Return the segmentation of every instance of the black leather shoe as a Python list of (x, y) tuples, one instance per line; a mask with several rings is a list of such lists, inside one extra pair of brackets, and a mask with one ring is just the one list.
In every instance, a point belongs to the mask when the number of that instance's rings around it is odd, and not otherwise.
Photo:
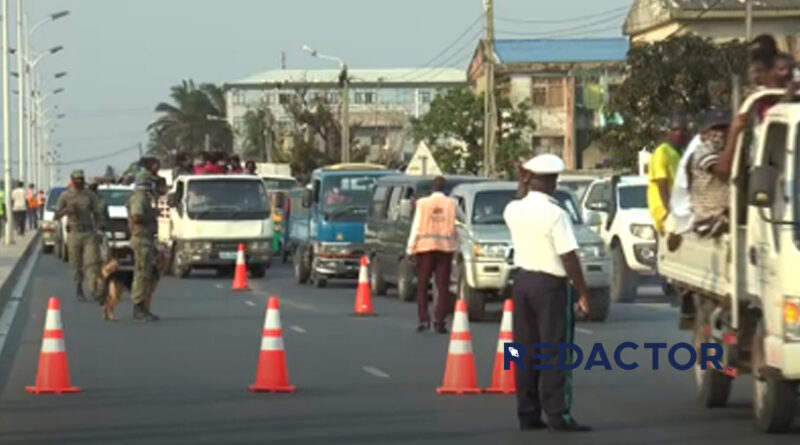
[(524, 422), (520, 422), (520, 430), (526, 431), (529, 430), (542, 430), (547, 428), (547, 424), (541, 420), (534, 420), (536, 421)]
[(446, 334), (449, 332), (448, 331), (444, 323), (436, 323), (434, 327), (434, 329), (437, 333), (442, 334)]
[(76, 290), (76, 295), (78, 300), (82, 302), (86, 302), (87, 300), (86, 298), (81, 284), (78, 284)]
[(569, 422), (567, 423), (562, 423), (555, 425), (548, 426), (550, 430), (556, 432), (589, 432), (593, 430), (590, 426), (577, 423), (574, 419)]
[(150, 322), (157, 321), (160, 319), (151, 313), (145, 308), (141, 303), (134, 306), (133, 319), (134, 321), (143, 322)]
[(431, 325), (430, 326), (430, 322), (423, 322), (425, 323), (420, 323), (416, 329), (417, 332), (423, 332), (429, 330)]

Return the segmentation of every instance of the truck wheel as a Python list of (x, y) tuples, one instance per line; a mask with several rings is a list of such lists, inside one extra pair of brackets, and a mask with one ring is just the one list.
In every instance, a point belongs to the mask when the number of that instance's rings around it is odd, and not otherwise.
[(382, 296), (386, 295), (387, 290), (387, 286), (381, 274), (380, 266), (377, 259), (375, 257), (371, 263), (369, 269), (369, 279), (371, 291), (374, 295)]
[(56, 258), (61, 259), (62, 255), (63, 255), (62, 250), (63, 250), (61, 244), (57, 239), (54, 244), (54, 246), (55, 254)]
[(263, 266), (252, 266), (249, 270), (252, 277), (256, 279), (260, 279), (265, 277), (266, 271), (266, 266), (261, 265)]
[(474, 321), (480, 321), (484, 319), (485, 315), (485, 293), (479, 290), (470, 288), (467, 282), (463, 269), (459, 272), (458, 291), (458, 298), (466, 301), (468, 318)]
[(288, 248), (284, 247), (283, 247), (281, 251), (281, 260), (282, 264), (287, 264), (291, 255)]
[(317, 275), (314, 279), (314, 283), (315, 287), (319, 288), (323, 288), (327, 287), (328, 282), (326, 277)]
[(63, 262), (68, 263), (69, 261), (69, 253), (68, 246), (65, 242), (62, 246), (63, 250), (63, 254), (62, 258)]
[(731, 385), (732, 379), (712, 367), (707, 367), (704, 371), (701, 367), (701, 363), (700, 356), (702, 343), (707, 343), (712, 342), (710, 333), (706, 332), (709, 321), (710, 314), (707, 308), (699, 312), (692, 336), (692, 344), (695, 349), (697, 356), (697, 361), (693, 368), (693, 373), (698, 400), (706, 408), (722, 407), (726, 405), (731, 389)]
[(175, 277), (182, 279), (187, 278), (191, 271), (191, 268), (182, 261), (180, 256), (177, 252), (173, 252), (172, 259), (172, 272)]
[(628, 303), (635, 300), (638, 282), (638, 275), (628, 267), (624, 252), (620, 244), (612, 247), (613, 270), (611, 286), (610, 290), (611, 294), (611, 301), (619, 303)]
[(589, 321), (596, 322), (602, 322), (607, 319), (610, 307), (610, 288), (605, 288), (603, 289), (595, 289), (590, 291), (592, 299), (589, 303), (590, 309), (590, 314)]
[(298, 284), (304, 284), (308, 281), (310, 273), (307, 262), (304, 257), (302, 248), (298, 248), (295, 252), (293, 259), (293, 264), (295, 279)]
[(411, 266), (406, 259), (402, 259), (398, 267), (397, 288), (398, 299), (405, 302), (412, 301), (416, 295), (416, 286), (413, 280), (413, 272)]
[(795, 413), (797, 390), (796, 382), (787, 381), (782, 378), (779, 371), (767, 367), (764, 355), (764, 341), (766, 337), (766, 333), (762, 320), (758, 325), (753, 340), (751, 352), (753, 379), (753, 405), (756, 422), (760, 430), (767, 433), (780, 433), (787, 432), (791, 427)]

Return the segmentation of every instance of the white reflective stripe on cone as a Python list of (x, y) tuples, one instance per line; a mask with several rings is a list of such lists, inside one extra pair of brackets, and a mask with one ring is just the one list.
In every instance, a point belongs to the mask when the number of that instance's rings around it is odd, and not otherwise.
[(237, 265), (244, 264), (245, 264), (245, 259), (244, 252), (241, 250), (240, 249), (237, 253)]
[(65, 352), (65, 346), (64, 339), (54, 338), (47, 338), (42, 341), (41, 353), (52, 353)]
[(448, 350), (448, 354), (471, 354), (472, 350), (471, 341), (465, 340), (451, 340), (449, 346)]
[(281, 325), (279, 313), (277, 310), (271, 309), (267, 311), (267, 314), (265, 319), (264, 328), (267, 329), (281, 329)]
[(502, 318), (500, 331), (508, 332), (512, 332), (513, 330), (513, 320), (512, 313), (510, 312), (504, 312)]
[(284, 349), (283, 339), (280, 337), (262, 337), (261, 347), (261, 351), (283, 351)]
[(60, 310), (47, 310), (45, 328), (45, 330), (62, 330), (62, 325), (60, 315)]
[(456, 312), (453, 322), (452, 328), (452, 332), (469, 332), (468, 321), (466, 313), (462, 312)]
[(496, 352), (500, 353), (504, 353), (505, 351), (505, 344), (509, 342), (504, 340), (499, 340), (497, 346), (497, 350)]
[(369, 283), (368, 279), (367, 268), (368, 267), (360, 267), (358, 282), (359, 284), (364, 283)]

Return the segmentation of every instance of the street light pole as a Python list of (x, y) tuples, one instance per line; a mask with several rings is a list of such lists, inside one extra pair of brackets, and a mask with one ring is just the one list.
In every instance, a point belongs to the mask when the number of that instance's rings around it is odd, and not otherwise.
[[(29, 112), (24, 105), (26, 95), (25, 84), (25, 79), (27, 68), (24, 61), (25, 44), (23, 40), (23, 28), (22, 24), (23, 18), (23, 0), (17, 0), (17, 49), (16, 53), (17, 59), (17, 69), (19, 74), (17, 80), (19, 93), (18, 96), (18, 132), (17, 136), (18, 150), (18, 167), (20, 180), (30, 182), (32, 179), (30, 174), (25, 175), (25, 166), (24, 162), (25, 158), (25, 136), (24, 131), (25, 117), (25, 113)], [(34, 161), (29, 157), (28, 164)], [(30, 167), (27, 171), (30, 172)]]
[(350, 163), (350, 136), (349, 113), (349, 82), (348, 69), (346, 63), (340, 58), (321, 54), (307, 45), (303, 45), (302, 49), (313, 57), (333, 61), (338, 63), (340, 67), (340, 72), (339, 83), (342, 88), (341, 133), (341, 163)]
[(3, 0), (0, 6), (2, 9), (2, 24), (0, 27), (2, 34), (2, 45), (0, 45), (0, 58), (2, 66), (2, 86), (3, 134), (4, 184), (6, 216), (7, 221), (4, 228), (4, 242), (7, 246), (12, 242), (11, 238), (12, 234), (11, 227), (12, 225), (10, 217), (11, 208), (11, 158), (9, 126), (10, 125), (9, 116), (9, 83), (8, 54), (9, 50), (8, 39), (8, 0)]

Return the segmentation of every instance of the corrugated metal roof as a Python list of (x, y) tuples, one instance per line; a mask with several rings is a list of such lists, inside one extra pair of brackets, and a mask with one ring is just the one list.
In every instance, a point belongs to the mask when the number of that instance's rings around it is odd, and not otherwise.
[[(739, 0), (722, 0), (715, 6), (716, 0), (665, 0), (665, 3), (671, 8), (688, 11), (701, 11), (713, 6), (712, 10), (744, 10), (745, 6), (743, 1)], [(753, 0), (753, 10), (766, 10), (795, 9), (800, 8), (800, 0)]]
[[(462, 69), (443, 67), (434, 67), (430, 68), (405, 68), (383, 69), (348, 69), (352, 84), (457, 84), (466, 82), (466, 72)], [(275, 69), (256, 74), (240, 80), (225, 83), (228, 87), (261, 85), (268, 84), (338, 84), (340, 71), (336, 69)]]
[(618, 61), (625, 60), (630, 45), (626, 38), (598, 38), (596, 39), (539, 39), (523, 40), (501, 39), (495, 41), (495, 53), (501, 63), (540, 63), (583, 62)]

